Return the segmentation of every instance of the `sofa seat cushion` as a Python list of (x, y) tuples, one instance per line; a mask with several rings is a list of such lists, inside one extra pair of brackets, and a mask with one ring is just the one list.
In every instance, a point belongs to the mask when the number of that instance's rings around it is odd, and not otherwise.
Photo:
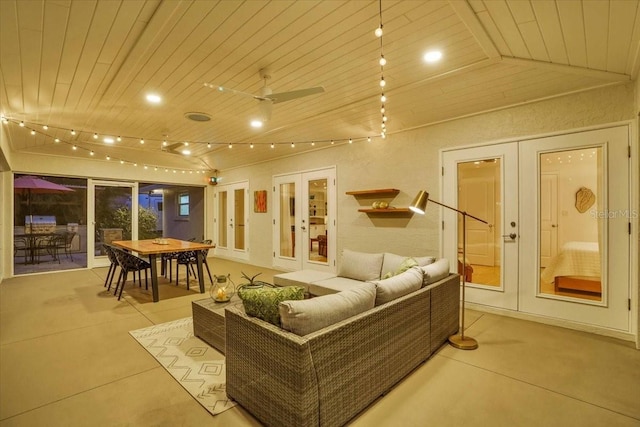
[(449, 260), (446, 258), (442, 258), (435, 262), (425, 266), (421, 267), (423, 274), (423, 286), (425, 286), (443, 279), (449, 275)]
[(363, 281), (356, 280), (338, 276), (313, 282), (309, 284), (309, 294), (316, 296), (320, 296), (332, 294), (353, 288), (362, 285)]
[(259, 318), (277, 326), (281, 325), (279, 310), (279, 303), (286, 300), (302, 300), (304, 297), (304, 288), (297, 286), (288, 286), (286, 287), (275, 287), (277, 288), (266, 287), (258, 289), (243, 289), (239, 292), (239, 296), (242, 300), (245, 311), (247, 315)]
[(306, 293), (309, 293), (309, 284), (313, 282), (334, 277), (337, 276), (333, 273), (331, 273), (307, 269), (303, 270), (274, 275), (274, 284), (281, 287), (288, 286), (300, 286), (304, 288)]
[(351, 279), (362, 281), (378, 280), (380, 278), (384, 254), (380, 253), (368, 253), (352, 251), (344, 248), (342, 255), (338, 276)]
[(376, 292), (375, 284), (360, 282), (360, 285), (351, 289), (337, 293), (299, 301), (284, 301), (280, 303), (279, 308), (282, 328), (301, 336), (307, 335), (328, 326), (369, 310), (374, 307)]
[(376, 296), (375, 305), (378, 306), (415, 291), (421, 288), (423, 284), (423, 274), (421, 268), (417, 266), (414, 266), (404, 272), (386, 279), (371, 282), (376, 285)]

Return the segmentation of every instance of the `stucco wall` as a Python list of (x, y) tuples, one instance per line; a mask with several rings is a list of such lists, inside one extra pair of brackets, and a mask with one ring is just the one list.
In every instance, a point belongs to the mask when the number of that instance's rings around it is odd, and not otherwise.
[[(430, 209), (424, 217), (373, 219), (357, 211), (359, 204), (355, 198), (345, 195), (345, 191), (378, 188), (397, 188), (402, 191), (391, 201), (394, 206), (407, 206), (419, 189), (427, 189), (435, 200), (440, 199), (440, 149), (516, 139), (590, 126), (629, 120), (635, 117), (635, 84), (628, 84), (604, 88), (432, 125), (417, 129), (389, 135), (385, 140), (375, 139), (370, 143), (364, 142), (336, 146), (244, 168), (220, 171), (226, 183), (249, 179), (251, 195), (254, 190), (269, 189), (268, 210), (273, 211), (272, 175), (315, 169), (335, 165), (337, 172), (337, 194), (338, 222), (337, 254), (344, 248), (371, 252), (388, 251), (409, 255), (420, 254), (439, 255), (439, 209)], [(271, 215), (251, 213), (251, 263), (266, 266), (272, 265), (271, 233), (257, 233), (256, 230), (272, 230)], [(393, 130), (393, 109), (389, 106), (389, 127)]]

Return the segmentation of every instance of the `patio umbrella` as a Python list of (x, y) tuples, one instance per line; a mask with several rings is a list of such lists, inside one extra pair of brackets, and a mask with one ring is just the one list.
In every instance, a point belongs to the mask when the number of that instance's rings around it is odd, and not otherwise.
[(14, 180), (14, 188), (16, 193), (27, 194), (28, 210), (29, 215), (32, 216), (31, 207), (31, 194), (54, 193), (70, 192), (75, 190), (68, 187), (48, 181), (44, 179), (33, 176), (22, 176)]

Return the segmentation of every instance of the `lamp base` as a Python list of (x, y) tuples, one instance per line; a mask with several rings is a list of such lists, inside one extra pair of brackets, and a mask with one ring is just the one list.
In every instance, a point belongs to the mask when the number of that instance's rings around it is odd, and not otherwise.
[(460, 334), (456, 334), (449, 337), (448, 342), (454, 347), (465, 350), (473, 350), (478, 348), (478, 342), (473, 338), (466, 336), (462, 337)]

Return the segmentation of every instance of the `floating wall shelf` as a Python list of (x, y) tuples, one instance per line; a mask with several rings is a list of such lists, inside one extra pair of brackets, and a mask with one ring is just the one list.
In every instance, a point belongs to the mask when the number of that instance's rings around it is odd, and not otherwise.
[(399, 194), (400, 190), (391, 188), (389, 189), (378, 189), (368, 190), (354, 191), (350, 191), (346, 192), (347, 195), (360, 196), (370, 196), (387, 195), (391, 195), (395, 196), (395, 195)]
[[(351, 195), (355, 197), (369, 198), (382, 197), (394, 197), (401, 192), (399, 189), (389, 188), (384, 189), (376, 189), (368, 190), (350, 191), (346, 192), (347, 195)], [(364, 208), (358, 209), (358, 212), (369, 214), (394, 215), (401, 215), (405, 216), (414, 213), (408, 208), (403, 208), (390, 207), (386, 208), (377, 209), (371, 208)]]

